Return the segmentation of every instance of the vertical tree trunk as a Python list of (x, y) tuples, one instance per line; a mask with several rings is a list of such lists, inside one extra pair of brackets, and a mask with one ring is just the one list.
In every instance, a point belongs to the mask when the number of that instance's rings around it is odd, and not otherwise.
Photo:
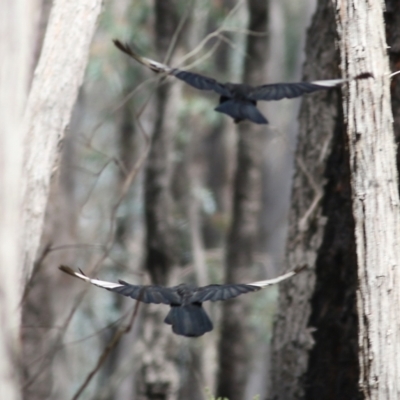
[(342, 69), (345, 76), (353, 76), (366, 71), (371, 72), (376, 79), (350, 84), (343, 101), (349, 146), (351, 180), (359, 286), (357, 293), (357, 303), (359, 327), (360, 365), (360, 385), (366, 399), (400, 399), (400, 320), (398, 313), (400, 306), (400, 248), (399, 244), (400, 224), (398, 182), (389, 88), (387, 47), (385, 37), (382, 2), (377, 0), (367, 1), (357, 0), (352, 2), (346, 1), (335, 1)]
[(76, 2), (65, 2), (58, 0), (53, 5), (40, 59), (36, 69), (27, 105), (25, 120), (26, 128), (24, 150), (24, 178), (22, 186), (23, 196), (23, 236), (22, 240), (23, 252), (23, 279), (28, 279), (31, 273), (40, 242), (43, 228), (44, 216), (49, 194), (51, 177), (57, 167), (57, 161), (59, 154), (61, 141), (70, 119), (71, 113), (82, 81), (88, 57), (90, 43), (96, 26), (96, 22), (101, 9), (102, 0), (88, 0)]
[[(399, 294), (396, 289), (399, 278), (394, 265), (399, 265), (399, 252), (395, 241), (399, 233), (397, 178), (388, 91), (384, 77), (387, 67), (380, 3), (372, 4), (339, 2), (337, 6), (337, 19), (339, 28), (342, 65), (348, 77), (367, 71), (375, 75), (377, 81), (352, 82), (344, 105), (349, 139), (342, 139), (341, 117), (327, 125), (321, 122), (321, 114), (316, 103), (312, 111), (318, 113), (318, 123), (314, 122), (314, 131), (320, 131), (318, 142), (322, 144), (322, 157), (309, 133), (306, 139), (303, 132), (307, 100), (303, 102), (299, 143), (296, 157), (299, 170), (295, 174), (289, 242), (289, 260), (300, 262), (301, 257), (311, 265), (316, 254), (316, 289), (311, 300), (312, 312), (310, 321), (308, 299), (313, 288), (313, 278), (295, 287), (289, 282), (283, 286), (280, 298), (280, 311), (275, 327), (271, 398), (290, 399), (385, 398), (398, 398), (398, 354), (399, 338), (395, 311), (399, 306)], [(328, 1), (321, 1), (309, 33), (306, 70), (313, 64), (323, 68), (337, 63), (327, 55), (332, 47), (325, 42), (328, 27), (331, 44), (334, 36), (331, 10)], [(307, 188), (298, 185), (301, 170), (313, 179), (308, 179), (317, 195), (322, 185), (322, 175), (316, 173), (324, 167), (331, 145), (332, 149), (325, 174), (327, 181), (322, 213), (312, 230), (313, 235), (294, 254), (297, 230), (310, 232), (312, 209), (317, 216), (322, 212), (318, 207), (310, 207), (312, 198), (305, 202)], [(314, 162), (300, 164), (302, 155), (304, 161), (308, 154), (315, 154)], [(317, 328), (311, 340), (305, 321), (309, 321), (310, 329)], [(335, 136), (332, 143), (330, 131), (323, 132), (329, 125)], [(302, 214), (295, 209), (306, 205)], [(361, 285), (358, 291), (357, 273)], [(356, 96), (356, 88), (363, 91)], [(297, 243), (301, 243), (301, 236), (297, 236)], [(308, 215), (308, 226), (303, 223)], [(359, 392), (359, 380), (363, 393)], [(312, 351), (307, 350), (314, 344)], [(334, 103), (330, 102), (333, 111)]]
[[(400, 70), (400, 2), (393, 0), (386, 0), (386, 11), (385, 16), (386, 32), (391, 71), (394, 72)], [(398, 75), (392, 79), (391, 86), (391, 100), (394, 123), (393, 127), (397, 145), (397, 167), (400, 172), (400, 91), (400, 76)]]
[[(343, 120), (337, 90), (305, 96), (300, 110), (298, 143), (296, 152), (287, 248), (287, 260), (290, 269), (297, 265), (307, 264), (311, 269), (294, 281), (285, 282), (280, 287), (279, 305), (272, 342), (271, 381), (268, 395), (270, 399), (284, 400), (299, 399), (358, 399), (357, 320), (355, 298), (356, 284), (356, 272), (354, 235), (349, 182), (348, 153), (343, 128)], [(307, 37), (304, 80), (327, 79), (339, 76), (339, 60), (334, 41), (336, 34), (333, 8), (328, 0), (320, 0)]]
[(20, 354), (19, 338), (20, 318), (19, 302), (21, 298), (22, 290), (20, 279), (21, 248), (20, 233), (21, 182), (23, 127), (21, 123), (27, 93), (31, 56), (31, 40), (34, 21), (32, 17), (36, 11), (37, 5), (35, 1), (14, 0), (16, 1), (0, 1), (0, 24), (1, 28), (0, 39), (0, 168), (0, 281), (1, 304), (0, 311), (0, 397), (5, 399), (14, 400), (21, 399), (18, 362)]
[[(168, 114), (167, 102), (168, 104), (171, 83), (163, 80), (156, 89), (155, 124), (152, 139), (152, 143), (147, 163), (145, 183), (145, 211), (147, 234), (146, 244), (147, 250), (146, 268), (149, 272), (153, 283), (163, 285), (167, 284), (169, 273), (174, 263), (173, 248), (173, 238), (171, 234), (171, 201), (170, 184), (171, 172), (172, 130), (168, 129), (171, 118)], [(155, 5), (155, 39), (158, 56), (161, 61), (166, 57), (170, 43), (178, 22), (174, 1), (156, 0)]]
[[(147, 254), (145, 263), (146, 269), (149, 273), (153, 284), (168, 285), (171, 271), (176, 261), (174, 251), (175, 242), (172, 228), (171, 180), (171, 161), (172, 152), (174, 115), (170, 113), (173, 107), (171, 100), (171, 81), (161, 81), (158, 86), (155, 95), (155, 123), (152, 135), (152, 141), (146, 168), (145, 185), (145, 199), (146, 249)], [(165, 310), (159, 308), (147, 307), (143, 339), (144, 349), (143, 364), (140, 369), (137, 380), (137, 399), (172, 399), (176, 398), (178, 388), (179, 378), (170, 349), (174, 340), (170, 327), (165, 325), (163, 321)], [(167, 55), (170, 44), (178, 22), (176, 4), (174, 0), (155, 0), (155, 41), (158, 59), (163, 60)]]
[[(261, 200), (261, 175), (262, 135), (266, 134), (266, 128), (247, 122), (242, 122), (239, 126), (239, 135), (236, 172), (234, 188), (232, 223), (228, 236), (225, 269), (227, 282), (244, 282), (249, 275), (249, 268), (253, 262), (259, 228), (259, 215)], [(244, 297), (223, 303), (221, 335), (219, 347), (219, 370), (217, 395), (232, 400), (244, 399), (249, 361), (249, 337), (246, 325), (246, 316), (249, 312)], [(246, 50), (246, 54), (243, 78), (243, 82), (254, 85), (264, 82), (267, 50), (265, 37), (260, 36), (248, 36)], [(267, 25), (267, 2), (255, 0), (248, 0), (249, 14), (249, 24), (248, 29), (252, 31), (265, 32)]]

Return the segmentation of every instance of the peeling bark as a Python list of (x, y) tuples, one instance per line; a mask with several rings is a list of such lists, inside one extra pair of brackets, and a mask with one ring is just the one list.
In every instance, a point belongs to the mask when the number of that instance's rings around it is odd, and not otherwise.
[(400, 399), (400, 319), (397, 314), (400, 307), (400, 248), (399, 244), (400, 224), (398, 180), (389, 87), (389, 68), (384, 27), (382, 2), (378, 0), (366, 1), (335, 1), (342, 69), (345, 76), (352, 76), (365, 71), (371, 72), (375, 78), (363, 82), (351, 83), (343, 98), (344, 110), (350, 153), (350, 168), (358, 270), (359, 288), (357, 292), (357, 301), (359, 328), (360, 385), (366, 399)]
[[(377, 2), (367, 5), (363, 2), (337, 2), (336, 16), (340, 40), (341, 62), (345, 76), (353, 76), (366, 71), (374, 73), (375, 79), (351, 84), (344, 102), (344, 114), (347, 125), (341, 126), (341, 116), (334, 122), (335, 109), (333, 101), (330, 106), (332, 114), (330, 125), (325, 125), (317, 103), (311, 113), (320, 113), (314, 124), (316, 132), (329, 128), (315, 143), (310, 131), (306, 141), (301, 128), (297, 153), (306, 159), (301, 147), (305, 144), (315, 155), (313, 163), (300, 165), (294, 179), (292, 220), (306, 228), (304, 216), (312, 213), (299, 213), (296, 209), (304, 202), (306, 187), (298, 185), (300, 171), (313, 171), (311, 183), (322, 191), (323, 179), (317, 173), (328, 162), (325, 174), (327, 181), (324, 191), (323, 209), (313, 207), (320, 223), (314, 225), (312, 234), (297, 252), (297, 262), (306, 261), (311, 265), (316, 254), (316, 288), (313, 283), (314, 275), (310, 272), (308, 286), (293, 287), (291, 282), (282, 285), (279, 316), (275, 326), (273, 365), (271, 399), (332, 399), (343, 398), (394, 399), (399, 397), (399, 361), (397, 355), (399, 351), (399, 323), (394, 311), (399, 308), (398, 273), (394, 266), (400, 263), (397, 243), (400, 227), (398, 207), (397, 175), (388, 91), (387, 68), (381, 3)], [(333, 47), (326, 44), (326, 27), (330, 27), (330, 44), (334, 37), (332, 8), (328, 2), (321, 0), (308, 38), (307, 68)], [(292, 221), (289, 239), (289, 262), (293, 257), (296, 241)], [(317, 65), (324, 68), (337, 64), (337, 58), (324, 58)], [(309, 326), (317, 330), (304, 341), (311, 304), (312, 310)], [(304, 119), (307, 101), (304, 100), (301, 115)], [(347, 127), (348, 138), (340, 139)], [(304, 211), (310, 208), (312, 197), (308, 197), (308, 204)], [(326, 142), (318, 152), (317, 144)], [(333, 149), (329, 160), (323, 156), (329, 153)], [(309, 305), (309, 294), (315, 290)], [(311, 47), (313, 39), (320, 43)], [(299, 304), (303, 312), (299, 318)], [(325, 23), (328, 14), (331, 22)], [(299, 236), (296, 243), (302, 243)]]

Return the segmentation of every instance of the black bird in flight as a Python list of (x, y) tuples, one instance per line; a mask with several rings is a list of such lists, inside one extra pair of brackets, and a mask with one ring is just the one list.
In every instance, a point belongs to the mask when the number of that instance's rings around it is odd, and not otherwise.
[(355, 79), (365, 79), (373, 76), (369, 73), (363, 73), (351, 79), (338, 79), (307, 82), (267, 84), (255, 87), (246, 84), (226, 83), (221, 83), (211, 78), (195, 73), (170, 67), (161, 63), (142, 57), (133, 51), (130, 46), (115, 39), (113, 41), (116, 47), (153, 71), (157, 73), (162, 73), (166, 75), (172, 75), (193, 87), (200, 90), (204, 90), (213, 91), (220, 95), (219, 105), (215, 109), (215, 111), (227, 114), (237, 123), (247, 119), (257, 124), (268, 124), (267, 120), (257, 108), (257, 101), (265, 100), (263, 101), (279, 100), (286, 98), (291, 99), (311, 92), (330, 89)]
[(202, 303), (206, 301), (214, 301), (225, 300), (236, 297), (245, 293), (257, 291), (268, 286), (278, 283), (293, 276), (305, 268), (304, 266), (273, 279), (250, 283), (251, 284), (225, 284), (223, 285), (213, 284), (202, 287), (197, 287), (186, 284), (182, 284), (172, 287), (166, 287), (154, 285), (133, 285), (121, 280), (117, 283), (88, 278), (81, 270), (79, 273), (66, 266), (60, 266), (59, 269), (64, 272), (92, 284), (145, 303), (164, 304), (170, 305), (171, 308), (164, 321), (167, 324), (172, 325), (172, 329), (175, 334), (189, 337), (198, 337), (213, 329), (213, 325), (206, 312), (202, 307)]

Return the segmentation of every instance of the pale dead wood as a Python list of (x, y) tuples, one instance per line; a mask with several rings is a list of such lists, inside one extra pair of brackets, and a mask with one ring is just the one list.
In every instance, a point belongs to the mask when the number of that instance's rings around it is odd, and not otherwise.
[(19, 245), (20, 225), (20, 194), (22, 162), (22, 148), (23, 126), (21, 122), (27, 94), (30, 68), (32, 56), (31, 42), (37, 5), (36, 1), (24, 0), (0, 1), (0, 4), (0, 155), (0, 305), (0, 398), (14, 400), (21, 399), (18, 364), (20, 349), (19, 341), (20, 315), (18, 305), (23, 289), (20, 282), (20, 258), (21, 250)]
[(400, 399), (400, 320), (399, 316), (400, 302), (400, 248), (399, 244), (400, 228), (398, 181), (389, 88), (389, 70), (383, 13), (383, 2), (379, 0), (364, 1), (355, 0), (351, 1), (334, 1), (339, 35), (339, 42), (342, 72), (347, 76), (367, 68), (377, 79), (351, 84), (343, 99), (349, 145), (353, 210), (355, 226), (359, 287), (357, 295), (359, 330), (359, 339), (360, 385), (366, 399), (382, 399), (389, 400)]
[(96, 26), (96, 22), (101, 9), (101, 0), (70, 1), (66, 2), (59, 0), (54, 2), (41, 56), (34, 76), (25, 114), (24, 171), (22, 188), (23, 194), (23, 209), (22, 213), (23, 225), (22, 245), (24, 250), (22, 267), (24, 279), (28, 279), (31, 273), (38, 248), (43, 228), (44, 217), (50, 186), (51, 178), (57, 168), (61, 142), (71, 114), (83, 77), (88, 58), (90, 43)]

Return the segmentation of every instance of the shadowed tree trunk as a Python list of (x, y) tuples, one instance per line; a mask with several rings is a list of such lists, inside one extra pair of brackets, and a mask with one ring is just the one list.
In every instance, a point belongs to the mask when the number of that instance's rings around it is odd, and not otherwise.
[[(155, 123), (152, 135), (152, 141), (145, 174), (145, 198), (146, 252), (145, 268), (149, 273), (153, 284), (168, 285), (171, 272), (176, 260), (176, 256), (174, 251), (175, 245), (172, 222), (171, 186), (171, 162), (175, 117), (172, 111), (174, 106), (171, 100), (171, 80), (162, 80), (156, 88), (155, 97)], [(144, 355), (143, 364), (139, 371), (136, 382), (138, 399), (176, 399), (179, 381), (179, 376), (174, 362), (173, 345), (174, 340), (170, 327), (163, 323), (165, 309), (155, 306), (146, 307), (143, 334)], [(168, 50), (179, 21), (175, 0), (155, 0), (155, 44), (158, 59), (170, 62), (164, 58), (170, 57)]]
[[(138, 197), (137, 188), (141, 183), (141, 179), (136, 179), (127, 192), (119, 208), (115, 226), (115, 238), (113, 246), (112, 270), (116, 276), (123, 276), (138, 269), (134, 267), (139, 254), (131, 252), (132, 245), (138, 226), (137, 208)], [(116, 113), (116, 130), (118, 155), (120, 167), (118, 171), (117, 183), (119, 187), (119, 192), (123, 192), (127, 177), (134, 168), (136, 161), (140, 156), (142, 137), (137, 131), (134, 120), (135, 112), (132, 101), (127, 101)], [(126, 335), (110, 354), (101, 370), (101, 384), (95, 397), (102, 400), (114, 400), (126, 398), (126, 396), (132, 396), (132, 380), (129, 380), (129, 387), (121, 385), (118, 379), (123, 373), (120, 367), (126, 364), (126, 347), (133, 347), (137, 339), (133, 331), (130, 335)], [(132, 68), (125, 59), (125, 68), (123, 76), (124, 88), (120, 98), (124, 99), (133, 91), (130, 77), (132, 73)], [(127, 309), (132, 308), (132, 303), (127, 299), (121, 296), (114, 296), (114, 309), (122, 316)], [(104, 342), (102, 347), (105, 348), (120, 328), (119, 326), (113, 326), (103, 332), (102, 338)]]
[[(355, 399), (359, 398), (358, 379), (356, 297), (356, 272), (354, 238), (354, 224), (351, 211), (348, 154), (338, 90), (305, 96), (302, 103), (299, 119), (299, 133), (295, 161), (287, 250), (288, 268), (306, 263), (311, 269), (300, 276), (296, 281), (283, 283), (280, 287), (279, 305), (272, 344), (271, 381), (268, 395), (270, 399), (284, 400), (295, 399), (335, 399), (342, 398)], [(327, 79), (339, 76), (339, 60), (335, 45), (335, 24), (333, 8), (329, 0), (320, 0), (307, 37), (304, 80)]]
[[(237, 158), (232, 215), (232, 224), (228, 234), (225, 266), (226, 282), (245, 282), (250, 276), (250, 268), (253, 263), (259, 229), (259, 216), (261, 200), (261, 161), (263, 137), (266, 133), (266, 127), (244, 122), (238, 126), (238, 138)], [(249, 365), (250, 351), (248, 329), (246, 319), (249, 308), (246, 302), (246, 297), (223, 302), (221, 336), (219, 347), (219, 370), (217, 395), (232, 400), (244, 399)], [(245, 55), (246, 54), (243, 78), (243, 82), (256, 85), (265, 80), (265, 71), (267, 50), (265, 37), (255, 36), (248, 36)], [(267, 25), (267, 2), (261, 2), (257, 0), (248, 0), (249, 22), (248, 29), (252, 31), (265, 32)]]
[[(155, 124), (152, 136), (152, 142), (146, 170), (145, 187), (145, 213), (147, 234), (146, 241), (147, 251), (146, 268), (149, 272), (153, 283), (161, 285), (167, 284), (170, 271), (174, 263), (172, 227), (171, 216), (171, 195), (170, 191), (172, 138), (173, 132), (168, 128), (172, 118), (168, 114), (167, 104), (169, 99), (171, 81), (162, 81), (157, 87), (155, 97)], [(155, 41), (157, 53), (160, 60), (165, 59), (178, 22), (176, 7), (174, 0), (156, 0), (155, 5)]]
[[(324, 102), (314, 96), (304, 100), (300, 116), (300, 131), (296, 159), (297, 164), (294, 178), (288, 247), (288, 260), (290, 266), (305, 262), (311, 267), (315, 264), (316, 275), (311, 271), (296, 282), (288, 282), (281, 286), (280, 305), (274, 333), (273, 345), (271, 399), (327, 399), (398, 398), (398, 336), (398, 322), (394, 310), (399, 307), (399, 295), (396, 291), (397, 271), (390, 269), (390, 265), (398, 265), (398, 251), (395, 239), (399, 234), (397, 177), (394, 161), (394, 149), (386, 82), (382, 77), (386, 71), (383, 38), (382, 10), (379, 4), (343, 3), (337, 5), (342, 65), (345, 76), (354, 76), (362, 72), (372, 72), (377, 79), (349, 84), (350, 94), (344, 103), (347, 126), (343, 123), (342, 112), (335, 93), (326, 93)], [(310, 29), (307, 44), (306, 78), (321, 79), (318, 69), (326, 74), (339, 64), (334, 49), (335, 28), (333, 3), (321, 0)], [(393, 338), (388, 342), (382, 332), (392, 332)], [(383, 319), (388, 323), (385, 328), (380, 315), (394, 315)], [(357, 8), (357, 19), (351, 14)], [(383, 281), (376, 285), (378, 275)], [(318, 201), (323, 192), (323, 202)], [(376, 232), (382, 233), (378, 239)], [(347, 129), (349, 138), (344, 135)]]

